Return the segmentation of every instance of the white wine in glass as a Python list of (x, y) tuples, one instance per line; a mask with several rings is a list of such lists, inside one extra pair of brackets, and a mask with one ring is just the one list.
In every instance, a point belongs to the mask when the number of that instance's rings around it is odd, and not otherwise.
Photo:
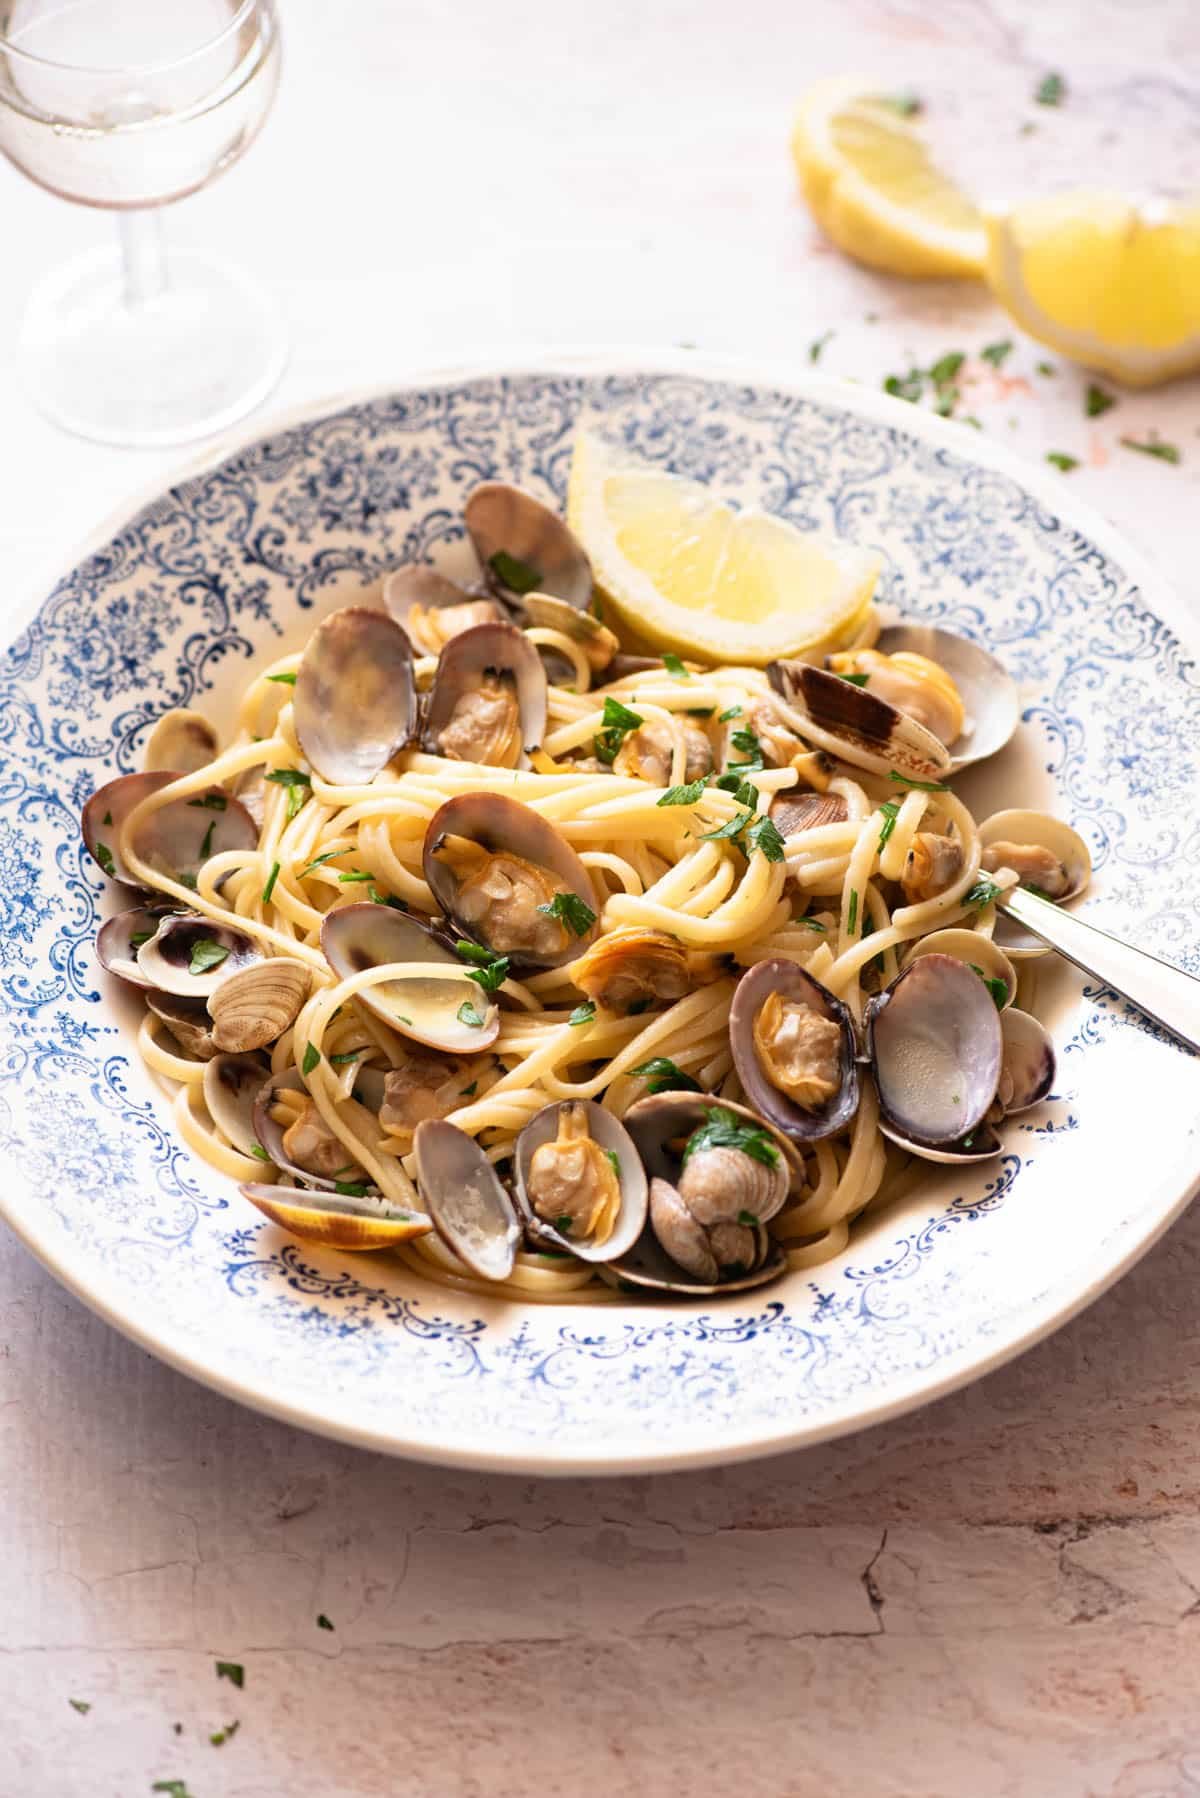
[(244, 273), (212, 257), (166, 253), (161, 207), (202, 188), (237, 160), (259, 133), (277, 89), (282, 54), (275, 0), (0, 0), (0, 152), (35, 183), (63, 198), (117, 213), (118, 244), (59, 268), (32, 292), (18, 349), (31, 396), (48, 415), (70, 430), (104, 442), (168, 446), (219, 430), (256, 406), (276, 384), (286, 359), (286, 340), (278, 307)]

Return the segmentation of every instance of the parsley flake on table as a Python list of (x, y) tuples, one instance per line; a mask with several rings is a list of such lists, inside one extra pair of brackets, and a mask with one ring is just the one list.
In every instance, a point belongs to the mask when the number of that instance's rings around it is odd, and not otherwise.
[(836, 333), (831, 329), (826, 331), (819, 337), (810, 343), (808, 351), (808, 358), (811, 364), (815, 364), (819, 361), (825, 347)]
[(1147, 440), (1138, 440), (1123, 435), (1119, 440), (1122, 446), (1173, 465), (1178, 465), (1182, 460), (1182, 453), (1177, 446), (1154, 438)]
[(1101, 416), (1117, 405), (1116, 397), (1104, 390), (1097, 383), (1089, 383), (1085, 393), (1085, 414), (1089, 419)]
[(999, 369), (1015, 347), (1012, 340), (1000, 340), (983, 347), (980, 352), (980, 358), (989, 363), (994, 369)]
[(333, 1631), (335, 1627), (328, 1617), (323, 1613), (317, 1615), (316, 1623), (318, 1628), (328, 1631)]
[(81, 1715), (85, 1715), (89, 1713), (92, 1706), (91, 1702), (81, 1700), (74, 1698), (69, 1698), (68, 1702), (72, 1709)]
[(238, 1688), (243, 1688), (245, 1683), (244, 1666), (239, 1663), (219, 1660), (215, 1663), (217, 1679), (226, 1678)]
[(1079, 466), (1079, 459), (1069, 454), (1058, 452), (1047, 452), (1046, 461), (1062, 472), (1070, 472)]
[(1042, 78), (1034, 92), (1033, 99), (1040, 105), (1051, 107), (1060, 107), (1066, 97), (1067, 89), (1064, 77), (1059, 72), (1049, 72)]
[(924, 111), (924, 102), (913, 90), (909, 89), (872, 96), (875, 103), (883, 106), (904, 118), (919, 116)]
[(176, 1779), (156, 1781), (151, 1787), (152, 1793), (161, 1793), (166, 1794), (168, 1798), (193, 1798), (193, 1795), (189, 1792), (185, 1781)]
[(240, 1720), (236, 1720), (209, 1734), (209, 1741), (214, 1746), (222, 1746), (235, 1735), (240, 1727)]

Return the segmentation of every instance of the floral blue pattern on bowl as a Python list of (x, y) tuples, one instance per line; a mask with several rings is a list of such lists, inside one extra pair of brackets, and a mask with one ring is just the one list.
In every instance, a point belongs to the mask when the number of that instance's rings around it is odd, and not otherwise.
[(795, 387), (663, 358), (647, 370), (566, 358), (551, 372), (464, 376), (367, 400), (277, 429), (161, 495), (63, 577), (0, 661), (0, 1140), (8, 1171), (0, 1211), (61, 1278), (121, 1327), (179, 1366), (260, 1407), (374, 1446), (481, 1465), (552, 1470), (678, 1465), (770, 1449), (855, 1427), (930, 1395), (1001, 1359), (1083, 1304), (1137, 1255), (1185, 1201), (1200, 1162), (1195, 1064), (1108, 994), (1051, 969), (1038, 1002), (1060, 1041), (1060, 1079), (1052, 1101), (1008, 1129), (1005, 1158), (980, 1171), (932, 1170), (907, 1201), (866, 1221), (842, 1258), (774, 1288), (693, 1310), (648, 1306), (546, 1309), (494, 1304), (426, 1286), (387, 1259), (321, 1253), (282, 1236), (184, 1147), (134, 1048), (135, 1006), (100, 973), (92, 949), (98, 917), (115, 903), (77, 835), (79, 806), (112, 773), (136, 769), (150, 724), (166, 707), (197, 704), (227, 725), (253, 660), (298, 646), (321, 615), (376, 593), (381, 574), (402, 561), (461, 555), (461, 499), (479, 479), (510, 478), (561, 501), (580, 414), (651, 460), (807, 526), (836, 530), (883, 552), (883, 594), (903, 610), (985, 639), (1022, 682), (1025, 720), (1016, 745), (962, 785), (977, 814), (1004, 804), (1045, 804), (1069, 817), (1089, 841), (1098, 873), (1089, 915), (1200, 972), (1200, 683), (1167, 598), (1143, 596), (1131, 552), (1008, 457), (957, 428), (820, 379)]

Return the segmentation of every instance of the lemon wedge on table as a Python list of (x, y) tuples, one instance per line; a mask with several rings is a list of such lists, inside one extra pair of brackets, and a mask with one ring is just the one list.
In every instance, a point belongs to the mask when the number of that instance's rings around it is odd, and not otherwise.
[(817, 83), (803, 99), (793, 131), (792, 150), (803, 193), (815, 218), (835, 244), (852, 257), (876, 269), (912, 277), (981, 277), (987, 243), (982, 221), (973, 204), (935, 164), (923, 134), (859, 78), (831, 78)]
[(701, 658), (761, 667), (778, 655), (836, 647), (853, 636), (869, 608), (879, 569), (879, 557), (833, 538), (800, 530), (782, 518), (752, 510), (736, 512), (703, 486), (631, 459), (587, 430), (576, 441), (568, 493), (568, 521), (588, 552), (600, 590), (635, 638), (651, 646)]
[(988, 218), (987, 278), (997, 298), (1027, 333), (1068, 357), (1136, 388), (1155, 384), (1200, 367), (1200, 206), (1173, 207), (1163, 203), (1139, 204), (1128, 197), (1096, 190), (1077, 190), (1031, 200), (1007, 214)]

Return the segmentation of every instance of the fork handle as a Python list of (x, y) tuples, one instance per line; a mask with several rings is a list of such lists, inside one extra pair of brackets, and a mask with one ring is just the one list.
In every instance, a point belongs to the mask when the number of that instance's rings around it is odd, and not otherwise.
[(998, 911), (1022, 925), (1083, 971), (1096, 977), (1190, 1048), (1200, 1053), (1200, 979), (1106, 932), (1037, 895), (1016, 886), (996, 901)]

